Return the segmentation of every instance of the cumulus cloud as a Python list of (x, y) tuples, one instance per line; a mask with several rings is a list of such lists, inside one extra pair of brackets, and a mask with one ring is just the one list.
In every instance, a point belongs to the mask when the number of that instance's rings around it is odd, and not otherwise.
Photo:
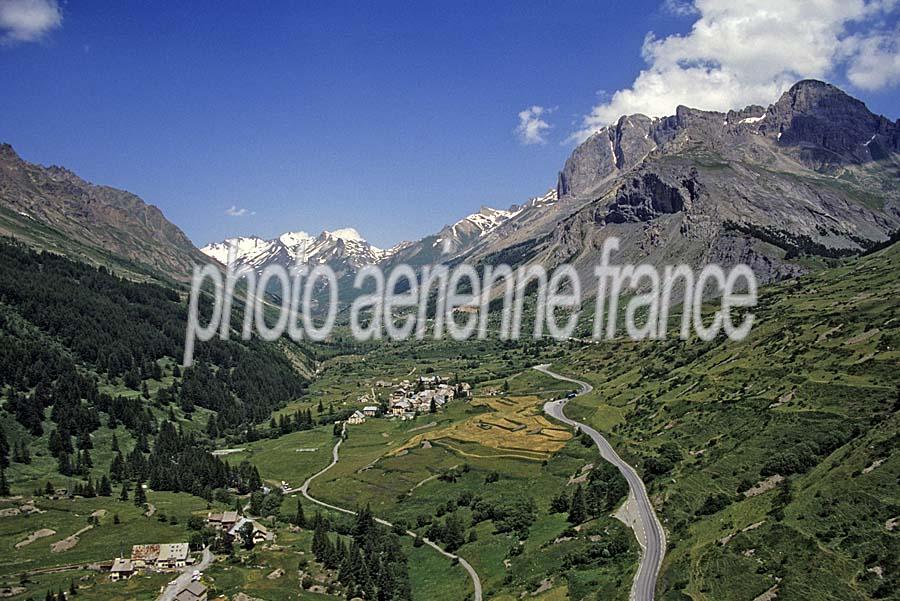
[(243, 217), (248, 216), (255, 215), (255, 213), (245, 208), (239, 208), (233, 205), (225, 211), (225, 215), (232, 217)]
[(518, 113), (519, 120), (519, 124), (515, 130), (521, 142), (528, 145), (533, 144), (542, 144), (546, 143), (545, 132), (553, 127), (545, 121), (542, 117), (552, 112), (551, 110), (537, 105), (535, 105)]
[[(579, 141), (624, 114), (641, 113), (651, 116), (670, 115), (679, 104), (707, 110), (727, 110), (753, 104), (767, 105), (798, 80), (804, 78), (832, 79), (843, 77), (856, 87), (873, 89), (896, 84), (900, 78), (900, 53), (898, 49), (896, 25), (899, 0), (813, 0), (806, 2), (779, 0), (755, 0), (751, 2), (734, 2), (730, 0), (696, 0), (688, 6), (697, 14), (690, 32), (658, 39), (652, 32), (647, 34), (642, 47), (642, 55), (647, 65), (639, 74), (630, 87), (616, 91), (611, 97), (593, 108), (572, 138)], [(683, 0), (666, 0), (664, 8), (683, 16), (690, 13)]]
[(665, 11), (676, 16), (687, 16), (696, 15), (698, 11), (691, 0), (664, 0), (663, 7)]
[(61, 26), (62, 22), (62, 13), (56, 0), (0, 0), (0, 37), (5, 43), (30, 42), (39, 40), (49, 32)]
[(867, 36), (851, 36), (844, 41), (844, 50), (851, 57), (847, 71), (847, 78), (856, 87), (866, 90), (873, 90), (889, 86), (894, 86), (900, 83), (900, 47), (898, 47), (898, 38), (900, 38), (900, 30), (882, 34), (871, 34)]

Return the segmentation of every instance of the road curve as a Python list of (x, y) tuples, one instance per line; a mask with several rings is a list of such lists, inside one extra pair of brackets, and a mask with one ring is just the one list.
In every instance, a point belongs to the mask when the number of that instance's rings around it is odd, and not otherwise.
[[(341, 436), (333, 448), (331, 464), (311, 476), (298, 488), (286, 490), (288, 494), (299, 492), (303, 497), (316, 504), (329, 509), (351, 515), (356, 515), (355, 511), (330, 504), (315, 498), (309, 494), (308, 489), (312, 481), (332, 468), (339, 460), (339, 449), (344, 439), (343, 435), (346, 430), (346, 422), (342, 429)], [(455, 554), (446, 551), (432, 541), (425, 537), (421, 537), (422, 542), (451, 560), (457, 560), (462, 567), (467, 571), (472, 581), (474, 590), (474, 601), (482, 601), (482, 586), (479, 576), (472, 566), (463, 558)], [(375, 521), (387, 527), (392, 528), (393, 524), (376, 516)], [(408, 529), (405, 534), (413, 538), (418, 538), (418, 534)]]
[[(598, 447), (602, 458), (618, 468), (628, 483), (631, 495), (635, 500), (641, 527), (646, 536), (646, 543), (631, 590), (630, 599), (634, 601), (653, 601), (657, 577), (666, 550), (666, 539), (664, 531), (650, 502), (644, 483), (633, 467), (621, 459), (606, 439), (597, 431), (589, 426), (565, 416), (564, 409), (568, 399), (564, 399), (546, 402), (543, 408), (546, 413), (557, 420), (578, 428), (589, 435)], [(588, 383), (558, 374), (550, 370), (548, 363), (533, 367), (538, 371), (556, 379), (572, 383), (580, 387), (576, 395), (587, 394), (594, 388)], [(636, 537), (640, 543), (640, 538), (635, 530)]]

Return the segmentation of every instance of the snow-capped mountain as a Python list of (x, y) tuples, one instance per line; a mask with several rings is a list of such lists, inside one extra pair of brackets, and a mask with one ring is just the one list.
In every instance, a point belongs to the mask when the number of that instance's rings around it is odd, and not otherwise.
[(533, 198), (521, 205), (514, 205), (506, 210), (484, 207), (452, 224), (443, 227), (438, 233), (414, 242), (402, 242), (389, 249), (382, 249), (369, 244), (356, 229), (348, 227), (322, 233), (315, 237), (303, 231), (287, 232), (273, 239), (248, 236), (233, 238), (210, 244), (199, 250), (224, 264), (228, 261), (229, 243), (236, 244), (236, 264), (248, 265), (259, 271), (273, 263), (291, 266), (298, 260), (313, 265), (326, 263), (340, 273), (353, 273), (365, 265), (401, 262), (420, 265), (442, 262), (465, 254), (479, 245), (502, 226), (516, 218), (527, 215), (535, 209), (540, 209), (557, 201), (556, 190), (552, 189), (544, 195)]
[(277, 240), (266, 240), (252, 236), (227, 239), (217, 243), (210, 244), (201, 248), (200, 251), (223, 264), (228, 264), (229, 249), (233, 246), (235, 247), (235, 262), (254, 265), (266, 263), (271, 252), (280, 245)]
[(327, 263), (336, 269), (345, 268), (355, 270), (365, 265), (378, 263), (388, 257), (392, 251), (380, 249), (370, 244), (353, 228), (344, 228), (332, 231), (324, 231), (319, 235), (314, 237), (303, 231), (287, 232), (273, 239), (265, 239), (253, 236), (232, 238), (208, 245), (201, 248), (202, 252), (224, 264), (228, 262), (229, 246), (236, 245), (235, 262), (240, 265), (248, 265), (259, 271), (272, 263), (288, 266), (293, 265), (298, 259), (302, 262), (314, 265)]
[(475, 240), (489, 233), (514, 216), (520, 209), (503, 210), (486, 207), (482, 207), (477, 213), (471, 214), (451, 225), (444, 227), (438, 234), (432, 245), (440, 250), (441, 254), (448, 255), (453, 255), (468, 246)]

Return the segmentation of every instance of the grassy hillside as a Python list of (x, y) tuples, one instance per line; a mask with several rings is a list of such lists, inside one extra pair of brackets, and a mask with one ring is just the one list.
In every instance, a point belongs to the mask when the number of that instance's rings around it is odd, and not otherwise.
[(652, 481), (651, 492), (669, 534), (669, 547), (659, 588), (660, 598), (706, 600), (752, 599), (770, 590), (780, 599), (855, 599), (896, 598), (900, 533), (895, 525), (900, 512), (900, 461), (897, 457), (900, 362), (900, 248), (896, 245), (867, 257), (763, 291), (753, 332), (742, 344), (719, 339), (710, 343), (670, 341), (663, 344), (605, 343), (584, 348), (556, 364), (596, 385), (593, 395), (577, 399), (570, 414), (612, 434), (612, 443)]

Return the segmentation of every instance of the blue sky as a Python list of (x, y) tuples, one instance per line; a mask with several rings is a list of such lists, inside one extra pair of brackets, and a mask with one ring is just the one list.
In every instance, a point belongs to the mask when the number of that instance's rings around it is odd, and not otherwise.
[[(793, 48), (763, 59), (771, 67), (763, 79), (744, 65), (756, 61), (689, 34), (698, 20), (726, 26), (732, 15), (677, 0), (620, 3), (580, 2), (327, 3), (328, 7), (301, 3), (194, 2), (184, 3), (0, 0), (0, 82), (0, 141), (10, 142), (27, 161), (66, 166), (88, 180), (127, 189), (158, 206), (199, 245), (239, 233), (272, 236), (287, 230), (318, 231), (353, 225), (375, 245), (386, 246), (430, 233), (485, 204), (502, 208), (540, 194), (554, 184), (557, 172), (577, 139), (616, 111), (665, 109), (680, 99), (694, 105), (754, 101), (799, 75), (823, 75), (867, 102), (872, 109), (897, 119), (900, 105), (891, 59), (896, 57), (897, 14), (826, 14), (826, 25), (841, 24), (835, 48), (816, 51), (829, 57), (823, 71), (815, 56), (795, 65)], [(667, 57), (683, 53), (684, 60), (720, 60), (733, 84), (730, 97), (721, 97), (694, 82), (677, 87), (682, 77), (644, 40), (651, 30)], [(517, 133), (521, 113), (534, 105), (545, 127), (533, 125), (530, 138)], [(672, 85), (671, 92), (649, 94), (640, 72), (647, 69)], [(885, 35), (862, 37), (854, 33), (862, 26)]]

